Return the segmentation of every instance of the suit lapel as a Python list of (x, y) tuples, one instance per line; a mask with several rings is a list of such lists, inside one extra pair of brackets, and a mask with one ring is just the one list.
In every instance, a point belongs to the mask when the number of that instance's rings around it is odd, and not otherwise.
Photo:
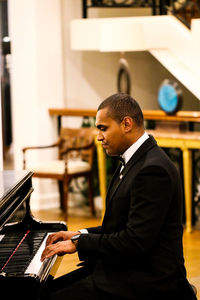
[(152, 148), (157, 145), (157, 143), (153, 136), (149, 135), (149, 137), (138, 149), (133, 155), (126, 165), (123, 171), (122, 170), (123, 175), (123, 179), (124, 178), (129, 170), (136, 162), (142, 158), (142, 156)]
[(121, 165), (120, 163), (116, 170), (113, 176), (112, 177), (111, 181), (108, 188), (106, 199), (110, 198), (110, 194), (112, 194), (113, 187), (116, 183), (114, 182), (118, 181), (118, 179), (121, 167)]
[[(122, 176), (118, 176), (121, 168), (121, 165), (119, 166), (113, 176), (110, 184), (109, 187), (106, 199), (107, 206), (111, 201), (120, 184), (122, 183), (128, 172), (138, 160), (140, 160), (143, 155), (153, 147), (157, 145), (157, 143), (153, 137), (153, 136), (150, 135), (148, 139), (143, 143), (133, 155), (126, 165), (125, 166), (120, 175)], [(115, 178), (118, 177), (117, 179)]]

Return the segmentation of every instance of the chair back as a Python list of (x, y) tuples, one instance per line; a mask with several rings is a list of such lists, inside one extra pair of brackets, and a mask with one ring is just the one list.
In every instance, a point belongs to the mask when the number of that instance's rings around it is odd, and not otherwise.
[(96, 133), (96, 129), (94, 128), (61, 128), (60, 133), (59, 157), (59, 159), (80, 159), (86, 161), (88, 161), (91, 166), (92, 166), (93, 162), (94, 152), (95, 147), (94, 138)]

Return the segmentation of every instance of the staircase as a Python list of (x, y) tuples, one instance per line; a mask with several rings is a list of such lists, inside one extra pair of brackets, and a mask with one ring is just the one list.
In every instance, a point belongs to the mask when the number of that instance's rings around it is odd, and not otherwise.
[(137, 51), (148, 51), (195, 96), (200, 100), (200, 19), (193, 19), (191, 23), (191, 31), (176, 18), (170, 15), (162, 16), (130, 17), (118, 18), (84, 19), (76, 19), (71, 22), (71, 50), (112, 52)]

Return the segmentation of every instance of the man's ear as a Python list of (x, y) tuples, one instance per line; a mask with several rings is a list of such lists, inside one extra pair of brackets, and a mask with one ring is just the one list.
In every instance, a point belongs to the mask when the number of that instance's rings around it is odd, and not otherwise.
[(128, 116), (124, 117), (124, 118), (122, 122), (123, 124), (124, 131), (128, 133), (129, 132), (133, 129), (134, 123), (132, 118)]

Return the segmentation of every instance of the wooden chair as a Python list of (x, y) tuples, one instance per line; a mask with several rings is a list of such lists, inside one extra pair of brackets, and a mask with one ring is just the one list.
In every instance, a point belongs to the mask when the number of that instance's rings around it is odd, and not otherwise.
[[(47, 146), (42, 146), (26, 147), (22, 149), (23, 155), (23, 168), (30, 170), (34, 172), (34, 177), (45, 178), (57, 179), (59, 184), (60, 200), (61, 207), (67, 217), (68, 199), (68, 195), (69, 185), (72, 179), (80, 177), (86, 177), (88, 182), (89, 200), (92, 215), (95, 215), (93, 196), (93, 166), (95, 145), (94, 140), (95, 132), (96, 132), (95, 128), (83, 128), (77, 129), (65, 128), (61, 128), (59, 140), (54, 144)], [(56, 160), (39, 162), (35, 164), (31, 164), (26, 162), (27, 159), (26, 154), (27, 151), (34, 150), (46, 149), (49, 148), (58, 148), (58, 159)]]

